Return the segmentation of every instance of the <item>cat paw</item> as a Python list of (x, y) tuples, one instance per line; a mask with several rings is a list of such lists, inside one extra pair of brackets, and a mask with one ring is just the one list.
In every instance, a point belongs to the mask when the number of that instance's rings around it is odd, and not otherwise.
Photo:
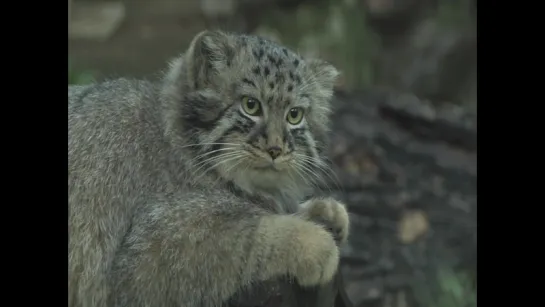
[(331, 234), (324, 229), (315, 225), (311, 225), (311, 227), (306, 228), (307, 231), (300, 232), (297, 236), (301, 239), (299, 248), (300, 254), (298, 258), (295, 272), (295, 276), (299, 284), (306, 287), (319, 285), (323, 285), (331, 281), (334, 277), (338, 269), (340, 256), (338, 247)]
[(332, 198), (316, 198), (303, 203), (300, 206), (300, 213), (304, 218), (322, 225), (328, 229), (338, 243), (342, 243), (346, 241), (349, 231), (349, 217), (344, 204)]

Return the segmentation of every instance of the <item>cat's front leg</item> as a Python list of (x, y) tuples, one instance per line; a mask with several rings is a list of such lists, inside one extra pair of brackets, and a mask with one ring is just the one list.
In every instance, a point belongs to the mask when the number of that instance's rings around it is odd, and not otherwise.
[(273, 214), (249, 202), (220, 191), (207, 191), (206, 195), (200, 192), (168, 196), (140, 208), (133, 220), (132, 226), (117, 254), (110, 275), (111, 289), (110, 306), (133, 306), (219, 306), (228, 301), (237, 292), (254, 284), (274, 280), (288, 276), (293, 277), (303, 288), (329, 284), (338, 270), (339, 250), (332, 235), (323, 226), (296, 216)]

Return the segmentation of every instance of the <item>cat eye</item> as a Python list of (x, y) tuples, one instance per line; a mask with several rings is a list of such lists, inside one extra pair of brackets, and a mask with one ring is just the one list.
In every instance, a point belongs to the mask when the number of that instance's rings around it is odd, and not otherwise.
[(242, 100), (242, 108), (248, 115), (253, 116), (258, 116), (262, 114), (261, 106), (259, 101), (253, 98), (249, 97), (243, 97)]
[(287, 115), (287, 120), (290, 124), (295, 125), (299, 124), (302, 121), (304, 113), (303, 112), (302, 108), (293, 108), (291, 109), (290, 109)]

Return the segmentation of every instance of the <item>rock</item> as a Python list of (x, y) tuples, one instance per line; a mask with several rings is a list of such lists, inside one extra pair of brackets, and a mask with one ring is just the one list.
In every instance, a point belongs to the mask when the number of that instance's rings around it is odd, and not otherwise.
[[(457, 105), (435, 105), (416, 96), (377, 90), (370, 90), (365, 92), (337, 92), (334, 100), (333, 133), (339, 144), (330, 146), (330, 154), (341, 188), (335, 195), (346, 202), (349, 209), (352, 225), (349, 241), (342, 253), (343, 272), (348, 294), (356, 306), (375, 306), (376, 300), (383, 302), (386, 296), (395, 298), (398, 292), (410, 287), (412, 278), (419, 271), (435, 271), (442, 262), (470, 269), (476, 267), (476, 241), (477, 171), (476, 166), (477, 134), (476, 115)], [(373, 168), (364, 168), (364, 161), (372, 161)], [(373, 289), (380, 289), (378, 297), (373, 297)]]

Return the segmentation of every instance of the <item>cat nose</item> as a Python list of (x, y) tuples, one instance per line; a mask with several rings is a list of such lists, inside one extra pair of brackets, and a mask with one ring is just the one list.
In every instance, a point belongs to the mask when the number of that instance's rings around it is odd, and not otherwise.
[(267, 149), (267, 153), (270, 155), (273, 160), (280, 156), (282, 152), (282, 149), (278, 146), (272, 146)]

